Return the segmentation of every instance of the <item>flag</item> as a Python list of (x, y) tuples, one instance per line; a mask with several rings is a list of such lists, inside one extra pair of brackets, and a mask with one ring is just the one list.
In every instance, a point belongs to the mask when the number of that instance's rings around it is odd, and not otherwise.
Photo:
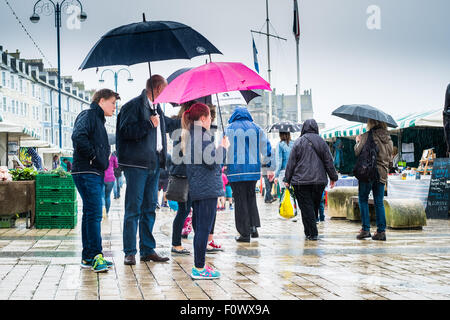
[(298, 40), (300, 36), (300, 27), (299, 18), (298, 5), (297, 0), (294, 0), (294, 15), (293, 28), (293, 32), (295, 36), (296, 40)]
[(254, 43), (254, 39), (252, 36), (253, 45), (253, 49), (254, 63), (255, 69), (259, 74), (259, 66), (257, 56), (258, 52), (256, 48), (255, 41)]

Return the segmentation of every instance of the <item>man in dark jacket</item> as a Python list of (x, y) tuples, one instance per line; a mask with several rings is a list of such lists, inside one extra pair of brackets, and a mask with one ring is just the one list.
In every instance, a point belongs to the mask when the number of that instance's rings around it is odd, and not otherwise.
[(82, 257), (81, 266), (84, 268), (91, 268), (95, 272), (106, 272), (113, 264), (103, 258), (102, 249), (101, 229), (102, 211), (102, 191), (104, 176), (104, 171), (108, 168), (109, 162), (110, 147), (107, 134), (105, 127), (105, 116), (112, 116), (114, 112), (116, 99), (120, 99), (119, 95), (113, 91), (108, 89), (101, 89), (94, 94), (92, 103), (90, 109), (82, 111), (75, 120), (72, 138), (74, 150), (73, 157), (72, 176), (77, 189), (80, 194), (83, 201), (82, 232)]
[(449, 156), (450, 152), (450, 83), (447, 87), (445, 99), (444, 109), (443, 113), (444, 133), (446, 139), (447, 149), (447, 156)]
[(330, 178), (330, 185), (333, 189), (335, 183), (339, 178), (333, 163), (333, 159), (327, 144), (319, 135), (318, 125), (314, 119), (307, 119), (303, 125), (301, 135), (295, 142), (289, 157), (286, 169), (284, 181), (286, 186), (292, 185), (301, 211), (304, 230), (307, 240), (318, 240), (318, 234), (316, 221), (323, 192), (328, 182), (327, 174)]
[(159, 105), (154, 105), (153, 102), (167, 85), (167, 81), (160, 75), (153, 75), (147, 82), (147, 86), (139, 96), (126, 103), (122, 108), (118, 116), (116, 128), (116, 142), (119, 164), (123, 169), (127, 184), (125, 199), (125, 210), (123, 234), (123, 242), (125, 257), (124, 264), (129, 265), (135, 265), (136, 243), (136, 234), (139, 225), (139, 244), (141, 261), (151, 261), (161, 262), (168, 261), (168, 257), (160, 257), (154, 250), (156, 243), (152, 233), (155, 220), (155, 213), (157, 202), (157, 193), (160, 168), (165, 168), (167, 149), (166, 132), (170, 132), (181, 127), (181, 121), (172, 119), (165, 116)]

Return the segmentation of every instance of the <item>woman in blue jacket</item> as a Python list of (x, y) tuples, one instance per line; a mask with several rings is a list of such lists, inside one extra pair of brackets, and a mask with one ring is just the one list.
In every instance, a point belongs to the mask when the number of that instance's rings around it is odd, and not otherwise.
[[(268, 170), (267, 174), (272, 175), (274, 170), (270, 170), (272, 153), (271, 145), (262, 129), (254, 123), (249, 111), (245, 108), (237, 107), (229, 120), (229, 125), (226, 129), (226, 135), (229, 137), (231, 145), (227, 159), (227, 167), (228, 171), (227, 176), (230, 183), (235, 201), (235, 220), (237, 231), (241, 235), (235, 239), (239, 242), (250, 242), (250, 238), (259, 236), (256, 228), (260, 226), (260, 222), (256, 199), (256, 184), (261, 176), (261, 168), (263, 164), (263, 170)], [(261, 162), (261, 154), (264, 158)]]
[(277, 153), (277, 160), (275, 174), (275, 185), (281, 180), (280, 186), (281, 192), (285, 187), (283, 180), (285, 175), (285, 171), (291, 150), (295, 142), (291, 140), (290, 132), (280, 132), (279, 134), (280, 138), (280, 142), (278, 143), (277, 150), (276, 155)]
[(192, 202), (193, 213), (192, 220), (193, 228), (195, 233), (193, 242), (194, 250), (194, 264), (191, 275), (192, 279), (216, 279), (220, 277), (220, 273), (209, 266), (205, 265), (205, 256), (207, 247), (208, 237), (215, 219), (217, 206), (217, 200), (219, 196), (224, 196), (223, 185), (221, 173), (221, 165), (225, 161), (226, 149), (230, 146), (227, 137), (223, 138), (220, 146), (216, 149), (210, 130), (211, 124), (211, 116), (209, 107), (201, 103), (196, 103), (183, 113), (182, 120), (183, 133), (181, 139), (181, 147), (186, 165), (186, 170), (189, 186), (189, 191)]

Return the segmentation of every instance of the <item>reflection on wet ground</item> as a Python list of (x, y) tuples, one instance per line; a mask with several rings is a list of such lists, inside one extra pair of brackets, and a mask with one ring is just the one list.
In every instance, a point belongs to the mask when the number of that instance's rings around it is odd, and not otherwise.
[[(154, 231), (158, 253), (171, 257), (168, 263), (140, 262), (137, 255), (137, 266), (125, 266), (123, 262), (122, 241), (123, 199), (113, 200), (110, 215), (102, 221), (102, 232), (104, 255), (116, 264), (108, 273), (98, 274), (80, 268), (81, 248), (80, 224), (73, 230), (25, 229), (25, 220), (17, 220), (16, 228), (0, 229), (0, 299), (221, 299), (450, 299), (450, 220), (429, 220), (424, 230), (387, 230), (387, 242), (377, 242), (370, 240), (359, 241), (354, 238), (361, 227), (358, 223), (345, 220), (328, 220), (318, 225), (320, 240), (316, 242), (305, 241), (301, 219), (296, 222), (283, 220), (277, 217), (278, 203), (266, 204), (257, 196), (262, 226), (258, 231), (260, 236), (249, 243), (235, 243), (234, 213), (229, 210), (218, 212), (215, 229), (215, 240), (225, 248), (223, 252), (207, 254), (206, 261), (222, 272), (221, 279), (213, 281), (192, 281), (189, 275), (193, 262), (193, 257), (170, 254), (172, 222), (176, 212), (163, 209), (158, 211)], [(192, 233), (187, 240), (183, 240), (183, 245), (192, 251)]]

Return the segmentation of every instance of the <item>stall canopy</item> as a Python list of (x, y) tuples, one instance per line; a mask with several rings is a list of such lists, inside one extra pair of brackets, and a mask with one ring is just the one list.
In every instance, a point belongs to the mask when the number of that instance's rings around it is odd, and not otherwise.
[[(389, 128), (389, 131), (393, 132), (397, 132), (402, 129), (414, 127), (443, 127), (442, 108), (421, 112), (410, 113), (394, 119), (397, 122), (398, 126), (397, 128)], [(353, 137), (366, 132), (367, 130), (365, 124), (357, 123), (359, 124), (345, 125), (336, 127), (323, 131), (320, 135), (324, 140), (341, 137)]]

